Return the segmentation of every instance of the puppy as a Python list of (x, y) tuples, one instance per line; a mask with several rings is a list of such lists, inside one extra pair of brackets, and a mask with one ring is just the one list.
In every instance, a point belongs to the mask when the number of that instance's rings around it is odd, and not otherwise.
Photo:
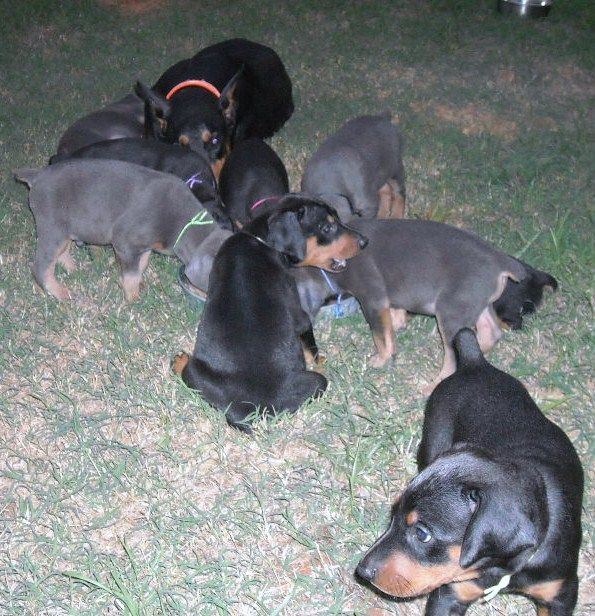
[(555, 278), (546, 272), (535, 269), (526, 263), (521, 261), (521, 263), (527, 272), (527, 276), (523, 280), (516, 282), (512, 280), (508, 281), (502, 294), (493, 304), (497, 317), (506, 325), (512, 329), (522, 329), (523, 316), (534, 313), (542, 300), (544, 287), (549, 286), (554, 292), (559, 287)]
[(169, 144), (147, 139), (133, 138), (122, 138), (94, 143), (66, 155), (55, 155), (50, 160), (50, 165), (69, 159), (106, 159), (126, 161), (177, 176), (186, 182), (191, 191), (218, 224), (223, 227), (232, 230), (232, 225), (229, 216), (223, 207), (217, 189), (217, 185), (205, 151), (196, 152), (177, 144)]
[[(370, 362), (373, 367), (382, 367), (395, 354), (394, 331), (406, 325), (407, 313), (416, 313), (436, 316), (444, 348), (443, 365), (436, 382), (455, 372), (454, 354), (449, 341), (461, 327), (476, 327), (482, 349), (489, 351), (501, 336), (502, 332), (496, 320), (492, 304), (501, 294), (508, 280), (522, 281), (528, 273), (519, 261), (499, 251), (472, 233), (441, 223), (418, 220), (373, 220), (353, 219), (349, 225), (370, 239), (369, 248), (352, 260), (350, 267), (343, 272), (329, 274), (335, 293), (348, 293), (356, 298), (371, 329), (377, 352)], [(320, 306), (309, 304), (307, 311), (312, 315)], [(316, 292), (308, 295), (308, 302), (315, 302)]]
[(285, 411), (294, 413), (308, 398), (320, 396), (326, 388), (327, 380), (319, 373), (307, 371), (300, 336), (311, 336), (311, 322), (301, 309), (294, 281), (287, 271), (290, 265), (304, 266), (311, 265), (333, 271), (346, 268), (346, 261), (358, 253), (368, 242), (363, 236), (341, 224), (336, 213), (322, 202), (298, 195), (288, 195), (282, 199), (279, 209), (267, 216), (258, 217), (239, 232), (225, 241), (215, 258), (209, 281), (207, 299), (198, 328), (195, 348), (192, 357), (181, 353), (174, 361), (174, 370), (190, 388), (199, 390), (203, 398), (216, 408), (224, 411), (229, 424), (249, 433), (249, 415), (265, 416)]
[(135, 91), (145, 100), (145, 122), (148, 133), (157, 138), (170, 142), (179, 142), (195, 150), (206, 149), (212, 163), (222, 160), (228, 153), (233, 143), (249, 137), (270, 137), (287, 121), (293, 112), (292, 86), (283, 64), (276, 52), (269, 47), (244, 39), (230, 39), (203, 49), (191, 58), (179, 62), (165, 71), (151, 89), (139, 83)]
[(67, 155), (86, 146), (100, 141), (130, 137), (139, 139), (144, 133), (144, 101), (132, 93), (124, 97), (82, 117), (69, 127), (60, 138), (57, 148), (57, 155)]
[(121, 281), (126, 299), (130, 301), (138, 298), (141, 279), (152, 250), (168, 253), (172, 251), (185, 263), (191, 263), (196, 248), (208, 235), (215, 226), (208, 217), (199, 224), (184, 228), (197, 215), (204, 217), (206, 212), (186, 185), (177, 177), (126, 162), (106, 160), (75, 160), (56, 164), (40, 170), (26, 169), (15, 171), (16, 178), (30, 187), (29, 203), (37, 227), (37, 246), (33, 268), (34, 278), (41, 288), (60, 300), (71, 299), (71, 292), (55, 278), (55, 266), (59, 261), (68, 272), (76, 268), (69, 250), (71, 241), (102, 245), (112, 245), (121, 268)]
[(303, 191), (321, 196), (334, 205), (344, 221), (356, 216), (367, 218), (403, 218), (405, 214), (405, 176), (402, 158), (402, 139), (399, 129), (391, 121), (390, 112), (374, 116), (361, 116), (349, 121), (323, 143), (308, 162), (304, 171), (301, 187)]
[(268, 213), (277, 208), (279, 198), (289, 192), (289, 183), (286, 169), (282, 161), (273, 149), (260, 138), (250, 138), (237, 144), (231, 152), (224, 165), (219, 180), (221, 198), (231, 218), (243, 224), (256, 217)]
[(357, 566), (357, 575), (389, 595), (405, 598), (430, 593), (425, 616), (463, 615), (471, 603), (481, 598), (488, 600), (501, 590), (524, 594), (537, 602), (539, 616), (571, 616), (577, 599), (577, 566), (581, 535), (581, 505), (583, 489), (583, 472), (577, 454), (564, 432), (544, 416), (519, 381), (485, 361), (473, 332), (463, 328), (453, 342), (457, 355), (457, 371), (437, 387), (428, 401), (418, 459), (421, 472), (409, 485), (393, 507), (389, 529), (373, 545)]

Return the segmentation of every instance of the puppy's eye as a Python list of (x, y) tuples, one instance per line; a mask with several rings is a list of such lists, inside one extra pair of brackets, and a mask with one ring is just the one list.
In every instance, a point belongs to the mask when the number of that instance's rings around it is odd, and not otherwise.
[(480, 497), (479, 490), (475, 489), (471, 489), (468, 494), (469, 499), (474, 503), (478, 503), (480, 499)]
[(326, 223), (322, 223), (321, 228), (322, 233), (326, 235), (328, 235), (334, 232), (336, 227), (335, 223), (325, 222)]
[(219, 138), (217, 137), (212, 137), (210, 141), (212, 145), (218, 145), (219, 143)]
[(418, 540), (423, 543), (428, 543), (432, 538), (430, 531), (422, 524), (416, 524), (414, 528), (415, 535)]

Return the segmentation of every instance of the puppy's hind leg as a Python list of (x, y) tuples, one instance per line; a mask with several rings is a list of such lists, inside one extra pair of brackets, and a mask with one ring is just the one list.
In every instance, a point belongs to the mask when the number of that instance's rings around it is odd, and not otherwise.
[(70, 246), (70, 239), (66, 238), (49, 237), (49, 234), (39, 230), (37, 245), (34, 263), (32, 268), (34, 277), (39, 286), (53, 296), (60, 300), (71, 299), (72, 296), (68, 288), (60, 283), (55, 277), (55, 269), (56, 263), (62, 259), (62, 255), (67, 252)]

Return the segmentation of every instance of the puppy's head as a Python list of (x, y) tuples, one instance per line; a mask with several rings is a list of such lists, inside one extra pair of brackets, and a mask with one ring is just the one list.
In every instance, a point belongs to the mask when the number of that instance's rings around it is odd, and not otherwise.
[(557, 290), (558, 284), (555, 278), (546, 272), (535, 269), (523, 262), (523, 265), (527, 271), (527, 276), (518, 282), (509, 279), (502, 294), (493, 304), (498, 318), (512, 329), (522, 329), (523, 316), (534, 313), (542, 301), (545, 286), (549, 286), (553, 291)]
[[(135, 86), (135, 92), (145, 103), (145, 131), (147, 136), (171, 143), (178, 143), (197, 152), (206, 151), (214, 174), (218, 178), (224, 159), (228, 154), (231, 148), (233, 134), (235, 130), (238, 105), (237, 89), (244, 69), (240, 69), (219, 95), (203, 87), (191, 86), (180, 90), (168, 99), (140, 82)], [(196, 105), (195, 92), (201, 93), (203, 100), (200, 105)]]
[(345, 270), (347, 259), (354, 257), (367, 245), (368, 241), (363, 235), (343, 224), (335, 210), (322, 201), (303, 195), (294, 194), (285, 196), (280, 202), (278, 211), (269, 216), (267, 244), (288, 255), (295, 266), (314, 266), (333, 272)]
[(356, 575), (385, 593), (396, 597), (411, 597), (428, 593), (441, 585), (477, 578), (487, 567), (499, 567), (506, 571), (518, 570), (529, 558), (545, 533), (547, 522), (544, 504), (545, 494), (543, 485), (538, 480), (524, 478), (511, 466), (505, 466), (476, 451), (455, 451), (439, 457), (412, 481), (393, 507), (389, 529), (372, 546), (357, 566)]

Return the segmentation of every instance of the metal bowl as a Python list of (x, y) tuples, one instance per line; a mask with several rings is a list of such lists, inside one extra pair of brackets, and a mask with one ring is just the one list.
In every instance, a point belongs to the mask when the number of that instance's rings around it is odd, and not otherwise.
[(497, 0), (497, 8), (500, 13), (505, 14), (515, 14), (524, 17), (546, 17), (550, 10), (554, 0)]

